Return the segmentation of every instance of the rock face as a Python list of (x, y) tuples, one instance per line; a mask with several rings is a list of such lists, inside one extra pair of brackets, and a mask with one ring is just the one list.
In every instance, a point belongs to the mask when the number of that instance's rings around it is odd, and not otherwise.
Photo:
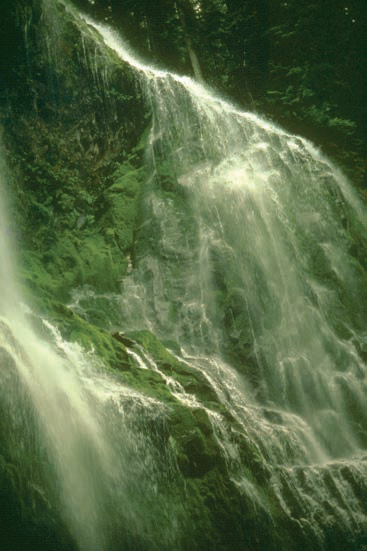
[(6, 100), (1, 109), (5, 144), (9, 151), (8, 163), (14, 170), (14, 187), (18, 190), (16, 202), (18, 231), (26, 245), (25, 259), (26, 279), (36, 287), (53, 292), (53, 296), (65, 297), (72, 286), (90, 284), (97, 288), (116, 290), (118, 278), (126, 271), (128, 254), (132, 246), (133, 230), (137, 212), (137, 199), (142, 178), (141, 163), (142, 145), (141, 138), (147, 123), (141, 95), (128, 68), (112, 63), (86, 39), (81, 39), (80, 32), (62, 4), (46, 6), (39, 2), (25, 2), (19, 8), (20, 18), (16, 27), (15, 8), (10, 6), (3, 9), (11, 24), (12, 32), (9, 36), (9, 49), (14, 41), (19, 45), (17, 55), (17, 80), (9, 78), (4, 94)]
[[(343, 516), (348, 508), (339, 487), (351, 489), (356, 509), (363, 508), (367, 488), (363, 470), (336, 462), (332, 467), (315, 467), (317, 481), (326, 498), (317, 500), (317, 510), (307, 497), (311, 483), (306, 469), (278, 465), (279, 488), (272, 483), (271, 459), (245, 429), (229, 406), (231, 391), (218, 384), (221, 374), (208, 378), (200, 368), (201, 357), (189, 364), (178, 343), (161, 339), (145, 328), (124, 333), (124, 316), (119, 294), (122, 279), (135, 267), (137, 257), (143, 259), (142, 277), (148, 281), (155, 268), (148, 253), (158, 246), (154, 235), (163, 229), (152, 226), (147, 237), (146, 204), (141, 201), (143, 184), (151, 181), (143, 157), (152, 115), (130, 67), (100, 46), (93, 31), (83, 24), (85, 33), (62, 2), (21, 1), (16, 8), (10, 0), (1, 7), (9, 27), (2, 39), (17, 45), (4, 64), (6, 79), (1, 82), (2, 103), (0, 109), (4, 144), (11, 175), (11, 189), (24, 292), (38, 314), (28, 314), (36, 335), (51, 339), (38, 315), (45, 315), (66, 341), (79, 343), (86, 351), (93, 350), (108, 374), (127, 387), (162, 405), (162, 410), (147, 413), (134, 399), (126, 400), (124, 413), (129, 432), (140, 435), (146, 444), (146, 471), (131, 467), (127, 493), (133, 504), (131, 515), (107, 502), (108, 549), (119, 551), (215, 550), (220, 551), (363, 551), (366, 541), (367, 527), (362, 521), (354, 532), (340, 524), (334, 514), (336, 503)], [(15, 399), (25, 401), (18, 416), (7, 396), (5, 382), (15, 370), (6, 348), (0, 348), (1, 385), (0, 446), (0, 519), (10, 530), (0, 531), (0, 549), (36, 549), (60, 551), (77, 549), (77, 545), (41, 474), (49, 456), (32, 445), (35, 435), (27, 433), (27, 399), (20, 390)], [(256, 388), (258, 373), (256, 360), (251, 353), (251, 328), (246, 317), (246, 296), (225, 274), (226, 258), (214, 258), (219, 316), (223, 316), (224, 354)], [(195, 225), (195, 220), (175, 187), (175, 167), (159, 159), (155, 167), (163, 187), (155, 195), (167, 199), (172, 207), (171, 228)], [(157, 252), (168, 259), (169, 270), (175, 273), (178, 286), (192, 257), (177, 259), (174, 244), (166, 238), (164, 250)], [(260, 412), (282, 434), (286, 422), (275, 406)], [(162, 286), (153, 297), (153, 308), (159, 308), (159, 298), (170, 292)], [(175, 305), (164, 315), (174, 323), (179, 307)], [(20, 437), (20, 452), (16, 453), (10, 431)], [(8, 341), (12, 338), (5, 326), (0, 325), (1, 336)], [(322, 259), (315, 260), (326, 279), (331, 272), (322, 269)], [(344, 338), (345, 327), (341, 319), (337, 334)], [(355, 404), (356, 424), (362, 410)], [(133, 450), (130, 463), (136, 461)]]

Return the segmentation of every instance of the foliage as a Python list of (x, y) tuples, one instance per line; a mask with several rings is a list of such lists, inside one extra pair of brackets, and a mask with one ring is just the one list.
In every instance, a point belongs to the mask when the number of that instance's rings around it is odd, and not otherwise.
[[(178, 343), (164, 343), (148, 331), (136, 331), (124, 336), (125, 342), (110, 333), (115, 324), (122, 323), (118, 313), (104, 297), (117, 292), (129, 262), (137, 254), (158, 247), (155, 232), (137, 244), (136, 237), (144, 214), (141, 191), (146, 178), (143, 157), (150, 114), (129, 67), (122, 67), (113, 54), (97, 48), (94, 39), (81, 41), (80, 32), (64, 7), (56, 2), (56, 12), (42, 12), (41, 1), (21, 0), (15, 4), (9, 0), (3, 0), (4, 29), (1, 35), (0, 108), (7, 158), (13, 173), (14, 217), (21, 234), (17, 237), (22, 250), (23, 290), (36, 312), (40, 312), (58, 327), (65, 339), (78, 342), (87, 352), (94, 351), (105, 369), (122, 383), (165, 404), (167, 413), (163, 424), (155, 425), (147, 421), (137, 428), (148, 437), (156, 439), (155, 445), (162, 457), (174, 457), (175, 470), (170, 488), (158, 488), (184, 510), (177, 515), (187, 529), (181, 536), (181, 549), (214, 549), (221, 551), (297, 548), (313, 549), (312, 528), (290, 519), (289, 526), (274, 495), (269, 495), (269, 473), (254, 445), (224, 405), (222, 405), (213, 386), (200, 371), (177, 359)], [(365, 51), (362, 33), (367, 13), (361, 2), (348, 2), (348, 15), (340, 2), (242, 0), (99, 0), (74, 2), (124, 29), (129, 39), (148, 57), (186, 73), (192, 73), (187, 38), (195, 49), (206, 80), (245, 106), (265, 110), (290, 128), (314, 138), (319, 144), (336, 144), (331, 150), (356, 167), (360, 183), (364, 176), (362, 149), (365, 145), (363, 130), (366, 121), (363, 99), (366, 91), (361, 75), (359, 56)], [(247, 331), (245, 298), (232, 278), (226, 278), (222, 264), (226, 259), (214, 260), (217, 290), (215, 298), (225, 331), (225, 355), (244, 370), (256, 389), (258, 373)], [(157, 158), (156, 175), (161, 187), (156, 196), (171, 201), (173, 214), (184, 213), (177, 223), (193, 225), (192, 214), (177, 190), (174, 164)], [(10, 498), (10, 507), (18, 508), (15, 515), (19, 519), (29, 505), (31, 523), (39, 512), (31, 503), (22, 508), (19, 504), (20, 489), (16, 486), (17, 466), (0, 447), (0, 493)], [(95, 298), (80, 300), (80, 309), (64, 306), (71, 302), (74, 287), (92, 289)], [(141, 369), (128, 350), (150, 357), (157, 369)], [(232, 456), (223, 453), (215, 419), (220, 419)], [(259, 498), (257, 506), (247, 497), (240, 484), (243, 482), (257, 488)], [(43, 20), (57, 15), (56, 35), (44, 33)], [(53, 519), (43, 504), (47, 521), (41, 530), (54, 539)], [(182, 268), (175, 255), (169, 269), (178, 276)], [(54, 546), (69, 550), (73, 544), (67, 538)], [(35, 487), (29, 492), (31, 502), (42, 501)], [(1, 515), (5, 513), (8, 501), (0, 496)], [(19, 546), (25, 547), (29, 531), (20, 523), (25, 535)], [(334, 549), (331, 536), (324, 549)], [(185, 399), (194, 401), (195, 407), (187, 408)], [(171, 392), (167, 379), (180, 393)], [(315, 258), (322, 272), (322, 259)]]
[(193, 73), (185, 33), (189, 35), (191, 45), (195, 50), (205, 80), (241, 104), (266, 113), (295, 133), (303, 134), (321, 146), (348, 170), (357, 185), (363, 188), (366, 184), (366, 144), (367, 112), (365, 99), (367, 91), (363, 60), (366, 56), (367, 5), (363, 0), (311, 2), (306, 1), (226, 0), (183, 0), (172, 2), (161, 0), (154, 3), (133, 1), (95, 0), (92, 5), (86, 0), (76, 0), (76, 4), (122, 29), (133, 45), (147, 57), (182, 72)]

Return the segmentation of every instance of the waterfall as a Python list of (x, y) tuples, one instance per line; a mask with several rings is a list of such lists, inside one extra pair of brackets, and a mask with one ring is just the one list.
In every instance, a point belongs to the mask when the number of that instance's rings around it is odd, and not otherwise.
[[(135, 311), (135, 319), (127, 313), (126, 326), (147, 326), (163, 337), (175, 339), (194, 355), (228, 356), (233, 348), (242, 351), (236, 365), (246, 373), (251, 391), (262, 403), (299, 416), (307, 423), (326, 458), (342, 457), (357, 453), (364, 440), (353, 411), (347, 407), (350, 395), (363, 412), (365, 366), (357, 351), (366, 341), (362, 301), (366, 296), (361, 267), (352, 252), (352, 230), (367, 233), (362, 206), (341, 173), (308, 141), (289, 134), (254, 114), (242, 112), (195, 81), (146, 65), (135, 57), (119, 37), (106, 27), (94, 23), (107, 45), (134, 68), (152, 108), (153, 120), (147, 156), (153, 176), (145, 189), (146, 219), (139, 238), (153, 234), (156, 242), (141, 252), (136, 271), (127, 276), (123, 283), (123, 304), (126, 312)], [(165, 170), (175, 189), (167, 187)], [(229, 295), (225, 305), (224, 292)]]
[[(360, 263), (363, 255), (355, 241), (367, 238), (365, 208), (341, 172), (310, 142), (287, 132), (258, 116), (238, 109), (193, 80), (143, 63), (115, 32), (86, 18), (87, 23), (99, 31), (105, 44), (133, 69), (152, 111), (152, 125), (146, 155), (150, 175), (144, 192), (144, 219), (136, 237), (139, 244), (134, 269), (123, 279), (121, 300), (126, 329), (149, 328), (162, 338), (174, 339), (182, 345), (181, 358), (209, 380), (273, 472), (272, 487), (282, 509), (292, 515), (292, 498), (298, 503), (304, 517), (313, 518), (313, 508), (328, 503), (346, 531), (365, 525), (363, 506), (354, 495), (353, 484), (366, 473), (364, 460), (366, 441), (366, 367), (363, 354), (367, 343), (364, 306), (366, 302), (365, 273)], [(346, 476), (345, 463), (355, 474)], [(237, 484), (249, 486), (241, 477)]]
[[(347, 536), (367, 531), (367, 515), (361, 487), (367, 474), (366, 346), (365, 309), (367, 290), (363, 256), (367, 231), (365, 208), (342, 173), (309, 141), (288, 133), (260, 116), (244, 111), (219, 97), (203, 84), (150, 65), (136, 57), (127, 44), (110, 29), (72, 11), (81, 32), (86, 60), (99, 87), (108, 86), (108, 71), (98, 74), (99, 67), (84, 45), (85, 35), (94, 40), (98, 49), (110, 48), (135, 74), (153, 118), (145, 154), (147, 176), (142, 195), (142, 217), (136, 232), (134, 256), (117, 299), (121, 309), (122, 329), (131, 335), (126, 352), (136, 370), (152, 373), (152, 387), (160, 397), (161, 384), (170, 398), (166, 402), (130, 387), (122, 376), (110, 373), (93, 352), (64, 340), (56, 327), (26, 307), (17, 286), (4, 200), (0, 200), (0, 279), (0, 362), (1, 397), (9, 415), (9, 448), (20, 458), (60, 517), (81, 551), (198, 549), (183, 532), (200, 525), (200, 511), (190, 517), (182, 497), (189, 495), (199, 475), (190, 473), (184, 483), (180, 482), (181, 459), (175, 439), (169, 432), (176, 421), (184, 424), (182, 410), (196, 413), (220, 451), (229, 481), (252, 506), (250, 520), (258, 523), (250, 533), (261, 532), (263, 517), (277, 529), (277, 521), (304, 531), (321, 551), (331, 516)], [(165, 370), (165, 360), (157, 361), (133, 337), (148, 329), (170, 348), (164, 352), (203, 392), (192, 393)], [(5, 187), (5, 167), (0, 165), (1, 188)], [(147, 436), (152, 425), (158, 435)], [(77, 289), (74, 297), (82, 296), (84, 289)], [(260, 549), (253, 540), (250, 549)]]
[[(28, 489), (23, 491), (34, 491), (61, 518), (80, 550), (99, 551), (111, 549), (111, 534), (116, 534), (119, 522), (123, 524), (121, 543), (128, 546), (129, 537), (144, 538), (144, 531), (149, 531), (149, 521), (142, 517), (147, 509), (154, 510), (153, 500), (161, 506), (154, 485), (157, 478), (148, 439), (134, 433), (130, 418), (138, 425), (140, 418), (158, 420), (165, 417), (165, 405), (128, 387), (118, 377), (106, 375), (106, 369), (92, 352), (86, 354), (79, 345), (64, 341), (57, 329), (46, 319), (31, 311), (25, 303), (16, 285), (10, 225), (7, 221), (5, 199), (0, 199), (0, 273), (1, 281), (0, 314), (0, 398), (2, 421), (6, 448), (9, 449), (12, 462), (18, 464)], [(0, 162), (0, 191), (7, 187), (5, 162)], [(147, 479), (153, 487), (140, 496), (140, 484)], [(164, 478), (168, 465), (159, 476)], [(162, 545), (165, 539), (162, 528)]]

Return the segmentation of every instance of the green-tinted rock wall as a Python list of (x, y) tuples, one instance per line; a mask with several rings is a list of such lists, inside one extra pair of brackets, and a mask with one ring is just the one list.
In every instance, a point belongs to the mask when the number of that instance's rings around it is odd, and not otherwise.
[(17, 232), (21, 245), (27, 280), (33, 287), (64, 298), (72, 286), (89, 284), (102, 290), (117, 290), (119, 279), (127, 269), (127, 257), (133, 245), (134, 227), (138, 208), (140, 187), (143, 180), (141, 137), (148, 123), (141, 93), (130, 70), (105, 57), (106, 53), (99, 49), (93, 40), (84, 37), (62, 4), (48, 5), (47, 9), (39, 2), (19, 8), (17, 15), (10, 6), (7, 16), (18, 16), (17, 24), (12, 20), (13, 32), (9, 37), (8, 48), (15, 41), (20, 44), (17, 64), (7, 71), (10, 76), (4, 89), (5, 100), (0, 109), (9, 166), (13, 174), (12, 190)]

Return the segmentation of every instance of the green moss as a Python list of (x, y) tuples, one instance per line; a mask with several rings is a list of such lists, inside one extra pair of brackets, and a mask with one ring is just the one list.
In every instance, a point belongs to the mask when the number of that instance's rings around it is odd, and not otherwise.
[(103, 213), (98, 224), (108, 243), (112, 245), (116, 245), (120, 251), (126, 254), (132, 247), (139, 205), (139, 200), (141, 188), (144, 177), (144, 169), (140, 167), (136, 169), (128, 160), (119, 166), (112, 176), (113, 184), (106, 189), (101, 199)]
[(68, 233), (58, 240), (49, 252), (45, 253), (26, 250), (22, 252), (23, 260), (23, 281), (33, 294), (45, 295), (64, 301), (68, 300), (72, 289), (79, 286), (89, 284), (97, 289), (115, 291), (119, 289), (119, 279), (125, 273), (127, 266), (127, 261), (112, 247), (108, 245), (103, 235), (96, 233), (84, 238)]
[(223, 467), (223, 462), (217, 441), (214, 436), (213, 428), (207, 413), (204, 409), (190, 409), (177, 403), (169, 418), (171, 428), (170, 435), (170, 443), (176, 455), (177, 463), (182, 474), (188, 477), (200, 477), (213, 468), (221, 464)]
[[(42, 303), (43, 310), (42, 314), (55, 326), (59, 329), (63, 338), (71, 342), (76, 342), (87, 351), (92, 351), (100, 362), (99, 367), (119, 377), (120, 382), (146, 395), (169, 404), (176, 404), (177, 400), (172, 395), (163, 378), (158, 372), (138, 367), (127, 352), (126, 345), (114, 338), (110, 332), (100, 328), (77, 315), (73, 310), (60, 303), (45, 298)], [(32, 315), (31, 320), (36, 331), (41, 333), (44, 338), (44, 329), (37, 315)]]
[(87, 322), (61, 303), (50, 303), (48, 314), (50, 321), (58, 327), (63, 337), (72, 342), (77, 342), (87, 350), (93, 350), (106, 368), (116, 368), (122, 370), (129, 368), (129, 361), (126, 349), (122, 344), (113, 339), (110, 333)]

